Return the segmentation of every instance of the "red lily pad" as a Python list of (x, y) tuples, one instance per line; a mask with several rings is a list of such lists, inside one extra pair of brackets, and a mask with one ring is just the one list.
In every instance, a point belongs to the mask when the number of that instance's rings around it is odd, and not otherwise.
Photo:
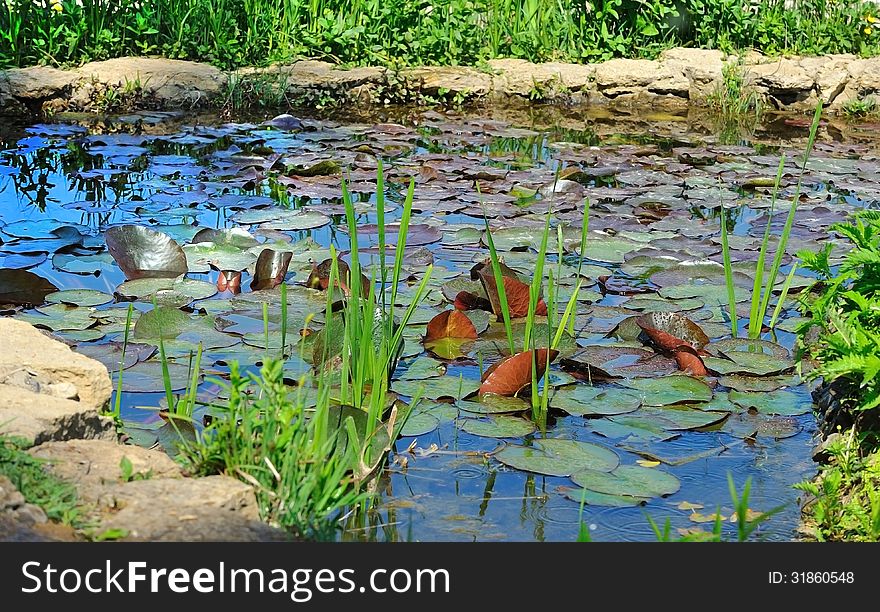
[(438, 314), (428, 323), (426, 332), (425, 341), (430, 342), (445, 338), (476, 339), (478, 336), (475, 326), (468, 316), (456, 310), (447, 310)]
[(479, 389), (479, 395), (490, 393), (506, 396), (513, 396), (532, 383), (533, 352), (537, 373), (536, 379), (540, 380), (543, 376), (549, 363), (558, 356), (558, 351), (554, 349), (535, 349), (535, 351), (526, 351), (508, 357), (490, 367), (482, 376), (482, 383)]
[(706, 367), (702, 359), (695, 349), (689, 346), (683, 346), (678, 347), (674, 355), (676, 361), (681, 371), (694, 376), (707, 376), (708, 374)]
[(288, 270), (292, 256), (292, 252), (286, 251), (277, 251), (270, 248), (266, 248), (261, 251), (256, 263), (254, 277), (251, 284), (251, 290), (255, 290), (271, 289), (279, 285), (283, 282)]
[[(502, 279), (507, 300), (507, 305), (510, 318), (521, 318), (528, 316), (530, 301), (530, 287), (517, 278), (503, 275)], [(480, 273), (480, 278), (490, 302), (492, 310), (501, 321), (503, 317), (503, 310), (494, 274), (484, 268)], [(539, 297), (534, 314), (541, 316), (547, 316), (547, 308), (544, 300)]]
[(634, 321), (650, 337), (653, 343), (663, 350), (673, 352), (683, 345), (699, 350), (709, 342), (709, 338), (699, 326), (688, 318), (672, 312), (652, 312), (640, 316)]

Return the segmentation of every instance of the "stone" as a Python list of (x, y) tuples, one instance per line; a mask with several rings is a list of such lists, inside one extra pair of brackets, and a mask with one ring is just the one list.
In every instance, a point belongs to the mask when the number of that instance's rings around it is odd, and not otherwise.
[(126, 530), (126, 539), (156, 541), (242, 541), (287, 540), (291, 538), (286, 532), (260, 522), (255, 494), (250, 486), (232, 478), (218, 475), (201, 478), (170, 478), (139, 480), (105, 486), (97, 502), (98, 522), (96, 533), (112, 529)]
[(187, 61), (158, 58), (127, 57), (86, 64), (76, 72), (84, 82), (115, 88), (132, 87), (139, 84), (143, 95), (163, 107), (192, 107), (205, 103), (222, 91), (228, 79), (221, 70), (208, 64)]
[(491, 75), (466, 67), (451, 66), (447, 67), (423, 67), (404, 70), (401, 73), (404, 78), (417, 84), (420, 90), (431, 95), (438, 95), (441, 89), (453, 95), (462, 95), (470, 97), (481, 97), (486, 95), (492, 90), (493, 80)]
[(25, 499), (8, 477), (0, 474), (0, 541), (7, 542), (14, 541), (21, 542), (44, 541), (70, 541), (76, 539), (74, 532), (70, 527), (49, 522), (43, 510), (35, 505), (26, 503)]
[(500, 95), (529, 97), (537, 94), (549, 98), (571, 92), (580, 92), (592, 88), (595, 77), (595, 67), (588, 65), (582, 65), (558, 63), (548, 63), (536, 64), (520, 59), (496, 59), (488, 62), (495, 75), (492, 79), (493, 90)]
[(813, 76), (809, 74), (800, 65), (796, 59), (782, 58), (776, 61), (752, 65), (747, 65), (745, 69), (745, 82), (751, 85), (760, 93), (771, 98), (778, 108), (803, 109), (808, 108), (816, 103), (814, 92), (816, 84)]
[(722, 72), (724, 64), (724, 56), (720, 50), (714, 50), (687, 48), (672, 48), (661, 53), (660, 60), (664, 66), (675, 72), (682, 74), (689, 82), (689, 98), (693, 100), (705, 99), (714, 92), (723, 79)]
[(101, 416), (97, 410), (80, 402), (31, 392), (14, 386), (0, 384), (0, 434), (22, 437), (30, 444), (37, 445), (54, 440), (85, 439), (97, 439), (114, 440), (116, 436), (113, 420), (108, 417)]
[(386, 71), (382, 68), (372, 67), (364, 67), (348, 69), (340, 69), (331, 63), (315, 60), (303, 60), (287, 65), (277, 65), (262, 69), (252, 69), (239, 71), (243, 75), (277, 75), (286, 83), (288, 90), (295, 89), (337, 89), (348, 90), (369, 83), (379, 83), (384, 80)]
[(837, 432), (833, 432), (825, 438), (818, 444), (814, 448), (812, 452), (812, 457), (815, 462), (821, 463), (825, 463), (829, 461), (831, 457), (830, 448), (834, 445), (839, 444), (842, 439), (842, 435)]
[(671, 95), (685, 98), (689, 95), (690, 83), (684, 75), (657, 61), (637, 59), (613, 59), (596, 66), (595, 77), (598, 90), (607, 98), (615, 98), (621, 96), (638, 96), (638, 94), (647, 93), (658, 95)]
[(132, 477), (137, 478), (182, 478), (181, 469), (166, 453), (131, 445), (125, 445), (107, 440), (70, 440), (47, 442), (28, 450), (31, 455), (48, 461), (48, 468), (55, 476), (71, 482), (77, 486), (81, 500), (96, 500), (102, 494), (104, 485), (121, 482), (122, 471), (121, 466), (123, 456), (132, 464)]
[(850, 55), (833, 55), (821, 57), (805, 57), (800, 60), (800, 65), (808, 75), (812, 75), (816, 85), (817, 95), (821, 98), (823, 105), (828, 106), (833, 104), (844, 91), (852, 76), (849, 71), (848, 67), (857, 57)]
[(44, 101), (67, 96), (79, 78), (78, 73), (45, 66), (37, 66), (20, 69), (12, 69), (0, 72), (0, 108), (14, 100), (20, 101), (34, 110), (39, 110), (38, 105)]
[[(69, 383), (75, 388), (77, 397), (82, 409), (102, 410), (108, 403), (112, 392), (112, 384), (106, 367), (97, 361), (75, 352), (68, 346), (47, 336), (28, 323), (9, 318), (0, 318), (0, 337), (4, 338), (4, 347), (0, 354), (0, 373), (10, 373), (14, 370), (24, 369), (41, 376), (52, 384)], [(68, 387), (64, 394), (70, 395), (73, 391)]]

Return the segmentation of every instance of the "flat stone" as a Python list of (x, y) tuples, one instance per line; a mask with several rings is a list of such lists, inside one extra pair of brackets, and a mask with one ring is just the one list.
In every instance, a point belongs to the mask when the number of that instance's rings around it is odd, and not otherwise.
[(46, 442), (27, 451), (33, 456), (49, 461), (48, 468), (55, 475), (76, 485), (81, 499), (89, 501), (97, 500), (103, 492), (104, 485), (120, 483), (122, 474), (121, 463), (124, 456), (132, 463), (132, 476), (151, 478), (182, 478), (181, 468), (164, 452), (126, 445), (107, 440), (71, 440), (56, 442)]
[(21, 542), (42, 541), (70, 541), (76, 539), (74, 532), (70, 527), (49, 522), (43, 510), (37, 506), (26, 503), (24, 496), (18, 491), (14, 485), (6, 476), (0, 475), (0, 541), (6, 542), (13, 541)]
[(277, 65), (262, 69), (243, 70), (240, 74), (249, 75), (276, 75), (283, 80), (289, 90), (301, 88), (310, 89), (326, 88), (330, 89), (337, 88), (344, 90), (351, 89), (369, 83), (378, 83), (385, 79), (385, 69), (376, 67), (364, 67), (348, 69), (340, 69), (331, 63), (315, 60), (304, 60), (287, 65)]
[(31, 392), (11, 385), (0, 385), (0, 434), (23, 437), (31, 444), (38, 445), (48, 441), (76, 439), (115, 439), (116, 435), (112, 419), (100, 415), (96, 409), (79, 402)]
[(98, 523), (97, 532), (112, 529), (121, 529), (127, 531), (126, 539), (157, 541), (229, 541), (284, 540), (290, 539), (287, 533), (259, 521), (257, 503), (253, 491), (248, 485), (227, 476), (210, 476), (202, 478), (169, 478), (142, 480), (106, 485), (97, 503)]
[(745, 80), (760, 92), (774, 99), (779, 107), (785, 107), (796, 109), (809, 107), (813, 103), (815, 84), (814, 76), (810, 74), (799, 64), (797, 59), (782, 58), (776, 61), (746, 66), (745, 71)]
[(144, 95), (164, 106), (171, 107), (193, 106), (206, 102), (220, 92), (227, 82), (227, 76), (215, 67), (204, 63), (158, 58), (128, 57), (90, 63), (77, 70), (78, 75), (85, 81), (116, 88), (139, 84)]
[(823, 57), (805, 57), (800, 60), (800, 65), (808, 75), (812, 75), (816, 86), (817, 94), (821, 99), (823, 104), (827, 106), (833, 104), (838, 97), (843, 93), (852, 77), (847, 67), (857, 58), (851, 55), (832, 55)]
[(421, 67), (402, 71), (403, 78), (415, 82), (423, 92), (436, 96), (441, 89), (449, 93), (477, 97), (485, 96), (491, 91), (493, 82), (492, 76), (472, 68), (453, 66), (447, 67)]
[(595, 66), (558, 63), (548, 63), (536, 64), (520, 59), (496, 59), (487, 62), (495, 74), (491, 81), (496, 93), (509, 96), (513, 95), (527, 97), (537, 92), (550, 97), (569, 92), (580, 92), (592, 87), (595, 77)]
[(724, 56), (722, 52), (717, 50), (686, 48), (672, 48), (661, 53), (660, 60), (664, 66), (675, 72), (682, 74), (689, 82), (689, 99), (704, 99), (714, 92), (722, 80), (722, 72), (724, 64)]
[(0, 71), (0, 104), (9, 100), (39, 101), (66, 96), (80, 77), (78, 73), (45, 66), (36, 66), (25, 68)]
[(690, 89), (690, 82), (683, 74), (675, 72), (668, 66), (652, 60), (630, 59), (614, 59), (596, 65), (595, 78), (599, 91), (608, 98), (613, 98), (623, 95), (631, 95), (646, 92), (658, 95), (668, 94), (683, 97), (688, 97)]
[[(3, 349), (0, 353), (0, 373), (9, 374), (15, 370), (23, 369), (42, 376), (51, 383), (69, 383), (75, 387), (80, 409), (90, 409), (101, 410), (108, 404), (112, 391), (112, 384), (106, 367), (97, 361), (75, 352), (68, 346), (47, 336), (28, 323), (9, 318), (0, 318), (0, 335), (4, 340)], [(72, 392), (68, 386), (63, 392), (69, 396)]]

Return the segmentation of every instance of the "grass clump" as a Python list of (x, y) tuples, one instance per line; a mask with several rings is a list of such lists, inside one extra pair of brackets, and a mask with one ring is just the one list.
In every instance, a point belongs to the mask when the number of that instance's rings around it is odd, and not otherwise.
[(24, 439), (7, 436), (0, 436), (0, 475), (6, 476), (24, 497), (27, 503), (34, 504), (42, 508), (49, 519), (77, 528), (83, 526), (83, 517), (78, 504), (76, 491), (73, 485), (56, 477), (45, 469), (46, 462), (27, 453), (25, 449), (29, 446)]
[(763, 102), (760, 95), (747, 82), (745, 70), (742, 62), (731, 62), (724, 64), (722, 70), (722, 78), (707, 98), (707, 102), (710, 108), (716, 115), (723, 126), (733, 125), (738, 127), (753, 126), (757, 124), (763, 115)]
[(874, 96), (869, 96), (862, 98), (854, 98), (844, 103), (842, 107), (842, 112), (847, 118), (855, 120), (880, 117), (880, 104)]

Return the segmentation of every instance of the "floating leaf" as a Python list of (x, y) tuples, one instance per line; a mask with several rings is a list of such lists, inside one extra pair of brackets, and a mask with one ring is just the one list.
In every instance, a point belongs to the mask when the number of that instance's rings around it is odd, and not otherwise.
[(177, 243), (165, 234), (144, 226), (125, 225), (108, 228), (105, 232), (104, 236), (110, 253), (125, 275), (127, 279), (150, 277), (174, 278), (187, 273), (188, 267), (185, 253)]
[(446, 397), (460, 399), (474, 393), (479, 387), (478, 382), (468, 379), (448, 375), (432, 378), (426, 381), (406, 380), (397, 380), (392, 383), (392, 389), (403, 396), (412, 397), (421, 391), (420, 396), (431, 400), (435, 400)]
[[(528, 315), (530, 303), (530, 287), (517, 278), (509, 276), (502, 277), (507, 300), (508, 311), (510, 318), (522, 318)], [(493, 273), (484, 269), (480, 273), (480, 278), (490, 302), (492, 310), (500, 322), (503, 318), (502, 307), (496, 282)], [(543, 300), (539, 298), (534, 314), (541, 316), (547, 316), (547, 307)]]
[(186, 330), (193, 323), (190, 315), (176, 308), (164, 306), (160, 306), (149, 311), (142, 313), (138, 318), (133, 329), (133, 337), (141, 339), (160, 339), (167, 340), (175, 338)]
[(537, 370), (535, 380), (541, 380), (550, 362), (558, 356), (558, 351), (553, 349), (536, 349), (519, 353), (506, 358), (490, 367), (483, 375), (479, 391), (481, 395), (491, 393), (500, 395), (513, 396), (532, 383), (532, 365), (534, 359)]
[(621, 465), (610, 472), (588, 469), (579, 471), (572, 474), (572, 481), (576, 484), (590, 490), (611, 495), (626, 495), (646, 498), (671, 495), (680, 489), (680, 481), (673, 475), (661, 470), (647, 468), (635, 465)]
[(434, 431), (439, 425), (439, 420), (434, 416), (426, 412), (418, 412), (409, 416), (399, 434), (404, 437), (413, 437), (423, 435)]
[(570, 387), (564, 387), (557, 390), (549, 401), (551, 407), (563, 410), (572, 415), (580, 416), (607, 415), (623, 414), (637, 410), (641, 405), (641, 399), (636, 392), (613, 386), (590, 386), (581, 384)]
[(703, 360), (696, 350), (689, 346), (683, 345), (678, 348), (674, 353), (674, 357), (681, 371), (692, 376), (707, 376), (708, 374), (706, 367)]
[(205, 228), (200, 230), (194, 235), (190, 241), (192, 243), (213, 243), (219, 245), (226, 245), (242, 249), (247, 249), (260, 243), (246, 230), (242, 228), (219, 229)]
[(470, 318), (464, 314), (456, 310), (447, 310), (438, 314), (428, 323), (425, 338), (425, 342), (430, 342), (445, 338), (468, 339), (477, 339), (477, 332)]
[(490, 415), (482, 419), (463, 419), (458, 422), (459, 429), (476, 436), (498, 438), (519, 438), (533, 433), (536, 429), (534, 423), (520, 417), (501, 415)]
[(688, 402), (707, 402), (711, 400), (713, 393), (711, 388), (704, 382), (696, 378), (682, 375), (673, 375), (660, 378), (640, 378), (622, 381), (620, 384), (640, 392), (643, 404), (647, 406), (660, 406)]
[(552, 476), (569, 476), (575, 472), (585, 469), (591, 469), (603, 471), (611, 471), (619, 465), (619, 459), (616, 453), (604, 447), (585, 442), (565, 439), (547, 438), (533, 441), (533, 446), (508, 445), (494, 454), (495, 458), (504, 464), (517, 469)]
[(787, 375), (768, 377), (756, 377), (736, 375), (730, 375), (728, 376), (723, 376), (718, 379), (719, 384), (741, 391), (758, 391), (765, 392), (774, 391), (786, 387), (793, 387), (799, 385), (802, 379), (797, 375)]
[(732, 390), (729, 395), (731, 401), (745, 408), (755, 408), (759, 413), (791, 416), (809, 413), (813, 408), (813, 404), (809, 397), (790, 391), (776, 391), (772, 393), (757, 393)]
[(283, 282), (288, 270), (292, 256), (292, 252), (286, 251), (277, 251), (270, 248), (266, 248), (261, 251), (255, 266), (254, 276), (251, 285), (251, 290), (256, 290), (271, 289), (279, 285)]
[(556, 489), (567, 498), (578, 503), (582, 501), (587, 505), (613, 507), (634, 507), (644, 505), (649, 501), (647, 498), (641, 498), (623, 495), (610, 495), (586, 489), (561, 486)]
[(672, 312), (652, 312), (638, 317), (635, 321), (659, 348), (668, 351), (674, 351), (683, 344), (695, 349), (702, 349), (710, 340), (700, 327), (688, 318)]
[(105, 304), (112, 301), (114, 296), (100, 291), (88, 289), (70, 289), (47, 294), (44, 300), (49, 303), (59, 303), (84, 307), (92, 307)]
[(472, 400), (458, 402), (457, 406), (462, 410), (467, 412), (485, 414), (498, 414), (523, 412), (531, 409), (530, 404), (520, 398), (487, 393), (487, 394), (480, 395)]

